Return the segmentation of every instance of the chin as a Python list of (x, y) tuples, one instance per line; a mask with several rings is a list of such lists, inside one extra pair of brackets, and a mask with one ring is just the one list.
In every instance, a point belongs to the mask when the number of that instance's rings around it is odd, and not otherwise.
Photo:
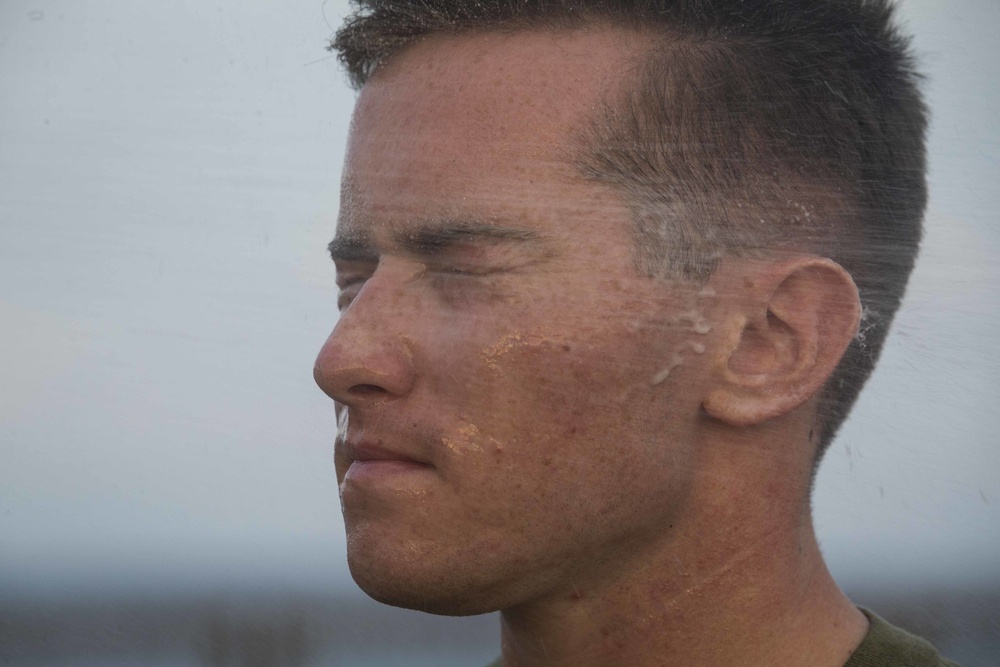
[(353, 578), (362, 591), (375, 600), (388, 605), (446, 616), (469, 616), (493, 612), (505, 607), (504, 600), (497, 593), (504, 588), (494, 582), (489, 584), (482, 579), (491, 579), (479, 568), (473, 573), (455, 561), (447, 562), (421, 557), (413, 553), (402, 553), (402, 549), (382, 546), (376, 550), (377, 556), (349, 552), (348, 563)]

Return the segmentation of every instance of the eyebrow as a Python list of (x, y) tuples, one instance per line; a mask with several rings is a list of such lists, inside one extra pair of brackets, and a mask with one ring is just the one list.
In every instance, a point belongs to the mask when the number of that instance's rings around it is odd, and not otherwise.
[[(401, 230), (392, 235), (393, 245), (408, 254), (425, 257), (438, 255), (459, 244), (476, 243), (490, 245), (524, 244), (537, 240), (539, 236), (538, 232), (469, 220), (437, 220), (418, 224), (416, 228)], [(327, 247), (334, 261), (378, 261), (379, 254), (368, 235), (357, 235), (347, 232), (336, 236)]]

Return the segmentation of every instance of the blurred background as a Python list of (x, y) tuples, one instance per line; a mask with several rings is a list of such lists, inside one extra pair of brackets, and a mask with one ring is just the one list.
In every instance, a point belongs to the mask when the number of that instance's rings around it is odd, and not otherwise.
[[(334, 272), (324, 249), (334, 230), (341, 160), (354, 96), (325, 44), (348, 10), (346, 1), (191, 0), (118, 2), (106, 0), (0, 0), (0, 663), (32, 666), (215, 665), (476, 666), (499, 652), (495, 618), (444, 619), (383, 607), (362, 596), (347, 573), (332, 457), (333, 405), (311, 382), (312, 360), (336, 319)], [(900, 11), (923, 62), (932, 111), (930, 197), (925, 248), (880, 366), (823, 466), (814, 500), (820, 539), (835, 576), (858, 602), (931, 639), (967, 667), (1000, 664), (1000, 407), (1000, 60), (994, 44), (1000, 21), (997, 0), (903, 0)]]

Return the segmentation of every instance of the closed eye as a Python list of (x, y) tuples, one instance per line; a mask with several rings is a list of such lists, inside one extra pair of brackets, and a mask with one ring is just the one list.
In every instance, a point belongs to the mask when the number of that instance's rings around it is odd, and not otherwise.
[(355, 270), (338, 269), (337, 277), (338, 293), (337, 303), (339, 311), (343, 312), (351, 304), (367, 281), (371, 276), (373, 272), (370, 268), (363, 271)]
[(358, 280), (341, 286), (338, 293), (337, 304), (338, 310), (342, 312), (347, 309), (356, 297), (361, 288), (364, 284), (365, 280)]

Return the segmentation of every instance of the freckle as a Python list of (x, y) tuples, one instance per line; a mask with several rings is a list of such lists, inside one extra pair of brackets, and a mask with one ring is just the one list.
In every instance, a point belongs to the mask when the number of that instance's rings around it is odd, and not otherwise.
[(568, 352), (571, 350), (571, 346), (569, 344), (565, 344), (565, 342), (562, 346), (562, 350), (566, 352)]

